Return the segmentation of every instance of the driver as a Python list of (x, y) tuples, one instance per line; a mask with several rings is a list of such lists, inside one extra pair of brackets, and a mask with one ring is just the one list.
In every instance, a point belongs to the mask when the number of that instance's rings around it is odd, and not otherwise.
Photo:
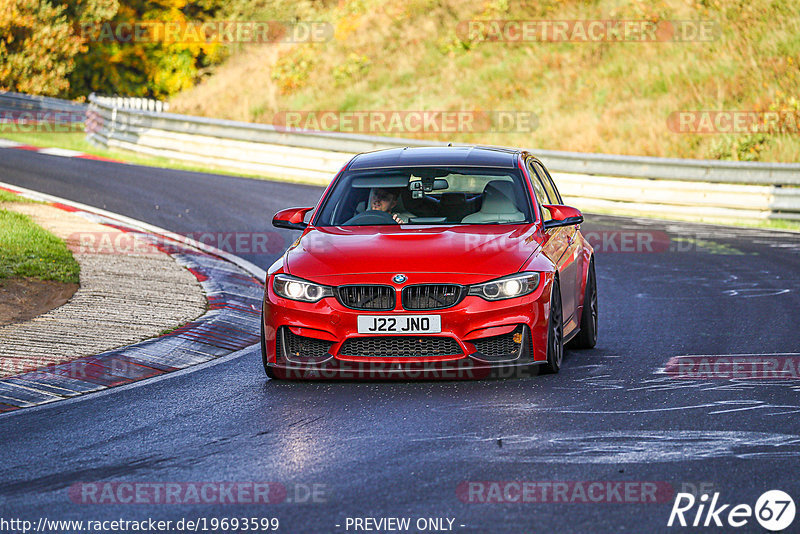
[(369, 209), (376, 211), (383, 211), (391, 214), (394, 221), (402, 225), (404, 221), (396, 214), (390, 212), (398, 204), (398, 194), (395, 190), (380, 188), (372, 188), (369, 199)]
[(399, 224), (404, 224), (405, 221), (398, 215), (390, 211), (397, 206), (398, 202), (399, 194), (396, 190), (383, 188), (372, 188), (366, 206), (367, 210), (356, 214), (343, 224), (346, 226), (350, 225), (369, 224), (390, 224), (389, 221)]

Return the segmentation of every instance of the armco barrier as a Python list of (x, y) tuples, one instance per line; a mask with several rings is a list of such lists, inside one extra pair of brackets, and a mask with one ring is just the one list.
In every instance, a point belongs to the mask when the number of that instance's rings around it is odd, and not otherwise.
[(49, 97), (33, 96), (12, 92), (0, 92), (0, 136), (6, 132), (77, 132), (82, 131), (88, 105)]
[(34, 96), (6, 91), (8, 92), (0, 92), (0, 111), (46, 111), (69, 112), (76, 112), (85, 113), (88, 107), (87, 105), (50, 97)]
[[(680, 159), (579, 153), (543, 150), (530, 150), (544, 161), (556, 180), (566, 201), (584, 209), (660, 215), (698, 220), (787, 219), (800, 220), (800, 163), (762, 163)], [(167, 113), (165, 104), (145, 99), (129, 99), (91, 95), (86, 121), (87, 137), (96, 144), (245, 172), (325, 184), (353, 154), (376, 149), (409, 146), (444, 146), (443, 142), (314, 131), (288, 131), (266, 124), (258, 124)]]

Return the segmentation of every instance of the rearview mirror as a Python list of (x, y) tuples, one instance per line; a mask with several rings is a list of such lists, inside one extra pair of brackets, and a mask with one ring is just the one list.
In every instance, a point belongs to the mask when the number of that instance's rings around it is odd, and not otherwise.
[(305, 215), (310, 211), (314, 209), (313, 207), (296, 207), (282, 210), (275, 214), (272, 221), (273, 226), (277, 228), (283, 228), (297, 230), (304, 230), (308, 225), (307, 223), (303, 222)]
[(449, 182), (445, 179), (427, 179), (423, 178), (422, 180), (413, 180), (409, 182), (408, 187), (412, 192), (412, 197), (416, 199), (424, 197), (424, 193), (429, 193), (435, 190), (445, 190), (449, 188)]
[(577, 225), (583, 222), (584, 218), (581, 212), (577, 209), (569, 206), (561, 205), (543, 205), (543, 207), (550, 211), (552, 218), (543, 222), (544, 229), (548, 229), (558, 227)]

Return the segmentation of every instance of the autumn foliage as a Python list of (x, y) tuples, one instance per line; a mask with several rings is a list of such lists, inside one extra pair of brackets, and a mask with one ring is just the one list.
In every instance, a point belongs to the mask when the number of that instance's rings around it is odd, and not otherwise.
[(205, 69), (223, 58), (225, 49), (219, 42), (176, 42), (158, 33), (142, 39), (126, 39), (117, 29), (136, 25), (165, 23), (181, 25), (214, 19), (220, 12), (222, 0), (189, 1), (185, 0), (3, 0), (0, 10), (0, 90), (12, 90), (26, 93), (82, 99), (91, 92), (164, 98), (192, 86)]

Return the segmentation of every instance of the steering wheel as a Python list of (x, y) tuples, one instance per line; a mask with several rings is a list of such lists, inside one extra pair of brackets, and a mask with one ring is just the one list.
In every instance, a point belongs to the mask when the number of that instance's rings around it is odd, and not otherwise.
[(372, 210), (370, 209), (354, 216), (352, 218), (345, 222), (345, 226), (355, 225), (370, 225), (393, 224), (398, 224), (394, 219), (391, 213), (379, 210)]

